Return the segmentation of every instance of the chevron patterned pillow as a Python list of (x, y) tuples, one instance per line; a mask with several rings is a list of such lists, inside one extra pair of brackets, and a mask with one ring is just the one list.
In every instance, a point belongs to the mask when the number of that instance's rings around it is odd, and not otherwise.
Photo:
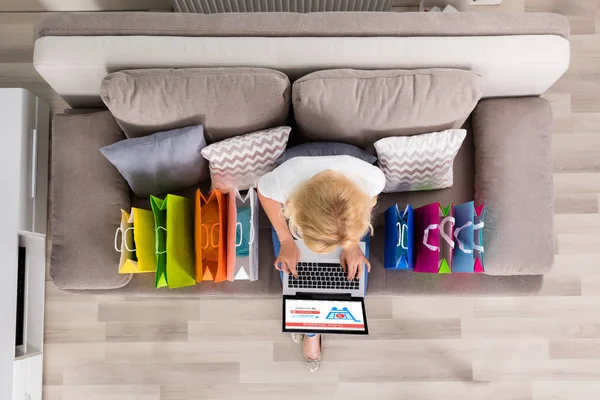
[(286, 126), (274, 128), (255, 132), (244, 135), (230, 138), (210, 145), (204, 148), (201, 153), (209, 162), (211, 178), (213, 186), (221, 191), (228, 192), (234, 189), (245, 190), (255, 185), (264, 174), (274, 169), (277, 158), (281, 156), (286, 148), (291, 128)]
[(374, 143), (378, 159), (378, 163), (386, 178), (385, 193), (441, 189), (453, 186), (453, 162), (466, 136), (466, 129), (450, 129), (444, 131), (412, 136), (390, 137), (382, 139)]

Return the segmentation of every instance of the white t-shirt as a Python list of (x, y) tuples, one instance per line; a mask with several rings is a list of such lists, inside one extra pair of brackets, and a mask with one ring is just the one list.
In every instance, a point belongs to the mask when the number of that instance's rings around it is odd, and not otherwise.
[(375, 197), (381, 193), (385, 185), (385, 176), (380, 169), (366, 162), (351, 156), (344, 155), (340, 156), (324, 156), (296, 157), (289, 160), (265, 175), (258, 181), (258, 190), (263, 196), (284, 204), (299, 185), (319, 173), (328, 170), (340, 172), (359, 186), (371, 197)]

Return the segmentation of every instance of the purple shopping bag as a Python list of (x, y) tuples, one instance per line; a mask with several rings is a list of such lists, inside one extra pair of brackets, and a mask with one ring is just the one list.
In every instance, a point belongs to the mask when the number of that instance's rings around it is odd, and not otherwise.
[(453, 233), (454, 226), (453, 207), (451, 204), (443, 209), (439, 203), (433, 203), (414, 210), (415, 226), (415, 256), (414, 271), (425, 273), (451, 273), (452, 263), (452, 253), (454, 248)]

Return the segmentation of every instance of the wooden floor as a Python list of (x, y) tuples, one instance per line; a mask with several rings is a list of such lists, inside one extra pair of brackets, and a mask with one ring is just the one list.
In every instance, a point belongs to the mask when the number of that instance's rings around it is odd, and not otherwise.
[[(502, 7), (484, 9), (494, 11), (551, 11), (568, 15), (573, 27), (571, 70), (544, 96), (552, 102), (555, 114), (555, 132), (553, 146), (556, 192), (556, 230), (559, 252), (555, 269), (546, 277), (541, 296), (510, 298), (410, 297), (368, 298), (371, 334), (368, 338), (325, 339), (323, 369), (312, 375), (303, 370), (299, 348), (280, 332), (280, 303), (276, 300), (243, 301), (140, 299), (111, 296), (68, 296), (47, 284), (44, 393), (46, 400), (75, 400), (302, 399), (388, 399), (583, 400), (600, 398), (600, 0), (504, 0)], [(65, 104), (44, 84), (32, 67), (32, 28), (41, 13), (0, 13), (0, 86), (26, 86), (51, 102), (54, 111), (61, 110)], [(0, 11), (39, 10), (41, 5), (29, 0), (0, 0)], [(415, 5), (415, 1), (395, 0), (399, 11)]]

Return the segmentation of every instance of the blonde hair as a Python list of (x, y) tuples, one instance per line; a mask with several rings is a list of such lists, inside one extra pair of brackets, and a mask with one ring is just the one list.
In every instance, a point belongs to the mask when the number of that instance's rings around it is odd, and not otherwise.
[(300, 185), (287, 201), (284, 207), (284, 216), (289, 219), (290, 232), (297, 238), (303, 239), (308, 248), (319, 253), (327, 253), (332, 251), (339, 245), (345, 248), (357, 244), (366, 233), (372, 233), (371, 212), (377, 200), (365, 193), (354, 183), (340, 172), (330, 171), (324, 171)]

